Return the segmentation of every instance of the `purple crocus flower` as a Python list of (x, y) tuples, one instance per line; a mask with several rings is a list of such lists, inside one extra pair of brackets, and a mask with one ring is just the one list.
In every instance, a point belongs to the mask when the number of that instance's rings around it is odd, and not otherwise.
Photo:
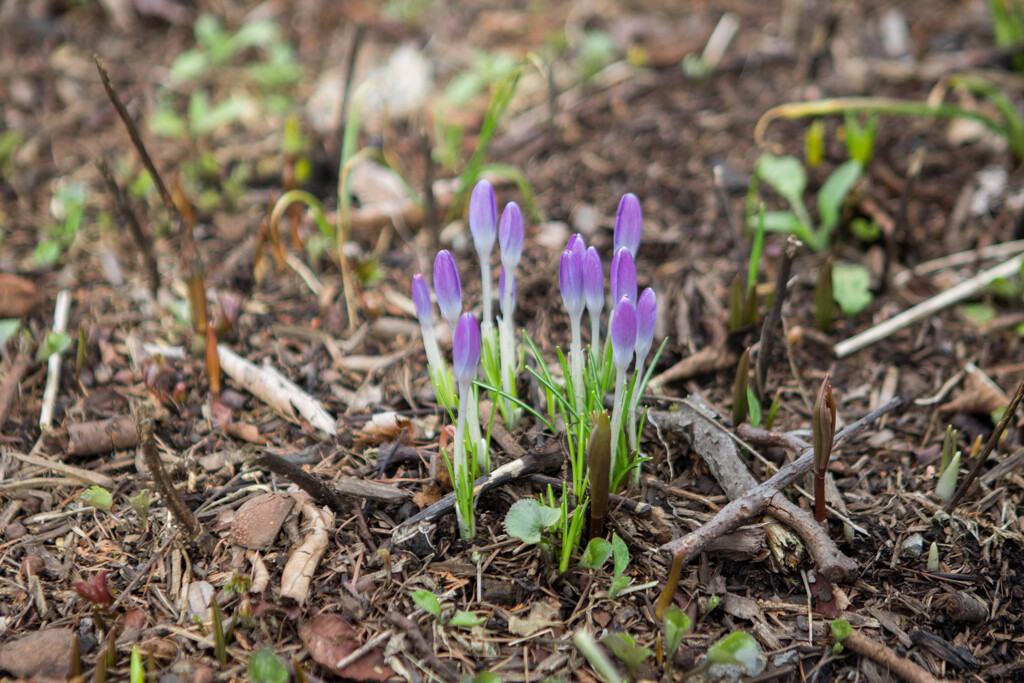
[(618, 301), (624, 296), (628, 297), (635, 304), (637, 300), (637, 278), (635, 264), (632, 254), (627, 247), (617, 247), (613, 257), (610, 273), (610, 280), (612, 297), (614, 301)]
[(587, 250), (584, 257), (583, 278), (583, 285), (587, 309), (592, 317), (598, 317), (603, 309), (604, 301), (604, 283), (603, 268), (600, 257), (595, 247), (591, 246)]
[(469, 312), (461, 315), (456, 326), (453, 339), (453, 373), (456, 380), (460, 385), (468, 384), (475, 379), (481, 355), (481, 335), (479, 326), (474, 315)]
[(435, 296), (442, 315), (452, 330), (454, 330), (459, 318), (462, 309), (461, 292), (461, 285), (458, 270), (453, 255), (447, 250), (442, 250), (437, 253), (434, 261), (433, 278)]
[(657, 319), (657, 300), (655, 292), (650, 288), (645, 288), (640, 295), (636, 308), (637, 330), (635, 353), (639, 370), (651, 348)]
[(511, 271), (515, 269), (520, 259), (522, 251), (524, 236), (523, 218), (519, 206), (514, 202), (509, 202), (505, 207), (500, 218), (498, 233), (502, 266)]
[(582, 276), (584, 265), (585, 254), (587, 248), (584, 239), (580, 233), (575, 233), (567, 242), (566, 250), (571, 252), (579, 270)]
[(635, 258), (640, 244), (642, 233), (642, 211), (640, 203), (635, 194), (628, 193), (622, 196), (618, 206), (614, 227), (614, 248), (624, 247), (628, 249), (631, 255)]
[(585, 304), (583, 293), (582, 273), (578, 262), (573, 252), (567, 249), (561, 254), (559, 274), (559, 286), (564, 305), (572, 320), (578, 322), (582, 314)]
[(633, 355), (637, 337), (637, 318), (635, 308), (631, 300), (624, 295), (616, 304), (612, 318), (610, 336), (613, 349), (613, 357), (615, 365), (623, 371), (629, 364)]
[(501, 307), (502, 317), (508, 317), (514, 314), (516, 304), (517, 284), (517, 280), (513, 274), (511, 277), (511, 310), (506, 312), (505, 307), (506, 268), (503, 265), (499, 274), (498, 290), (499, 296), (499, 303)]
[(475, 247), (481, 259), (481, 263), (485, 263), (494, 245), (497, 227), (497, 212), (495, 195), (492, 185), (486, 180), (480, 180), (473, 189), (469, 202), (468, 219)]
[(422, 326), (432, 326), (433, 316), (433, 309), (427, 284), (425, 279), (422, 273), (417, 273), (413, 276), (412, 283), (412, 296), (415, 307), (418, 320)]

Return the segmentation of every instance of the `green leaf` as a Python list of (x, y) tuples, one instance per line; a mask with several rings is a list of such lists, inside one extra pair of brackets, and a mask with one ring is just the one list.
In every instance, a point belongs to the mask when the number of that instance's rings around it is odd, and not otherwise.
[(211, 48), (226, 39), (220, 20), (215, 15), (207, 13), (199, 16), (194, 23), (194, 33), (197, 43), (207, 48)]
[(526, 544), (536, 544), (540, 542), (542, 532), (558, 523), (561, 514), (558, 509), (546, 506), (534, 499), (524, 499), (517, 502), (510, 507), (505, 519), (506, 532), (511, 536), (519, 539)]
[(985, 329), (994, 319), (996, 315), (996, 311), (994, 307), (988, 304), (982, 303), (968, 303), (960, 306), (959, 311), (970, 323), (980, 329)]
[[(787, 211), (766, 211), (764, 215), (764, 228), (766, 232), (800, 235), (801, 230), (806, 232), (807, 228), (801, 222), (794, 213)], [(749, 229), (757, 229), (757, 219), (752, 219), (748, 224)]]
[(841, 652), (843, 648), (841, 643), (852, 633), (852, 627), (848, 621), (841, 619), (835, 619), (830, 622), (830, 627), (832, 635), (835, 641), (833, 648), (833, 653), (837, 654)]
[(431, 614), (436, 617), (440, 617), (440, 605), (435, 594), (428, 590), (421, 590), (413, 591), (411, 596), (418, 607)]
[(612, 544), (603, 538), (594, 538), (589, 541), (580, 560), (580, 565), (587, 569), (598, 569), (605, 563), (612, 553)]
[(761, 673), (765, 666), (765, 657), (757, 641), (750, 635), (742, 631), (736, 631), (710, 646), (706, 655), (708, 661), (713, 664), (730, 664), (740, 666), (746, 675), (751, 676)]
[(616, 657), (625, 664), (631, 675), (635, 679), (640, 665), (652, 654), (648, 648), (637, 645), (631, 636), (624, 633), (610, 633), (601, 640), (602, 644), (609, 648)]
[(486, 671), (482, 671), (472, 676), (468, 675), (462, 676), (461, 683), (501, 683), (501, 678), (492, 672)]
[(632, 580), (629, 576), (617, 576), (611, 581), (607, 595), (608, 599), (614, 599), (624, 590), (629, 586)]
[[(802, 197), (806, 188), (806, 175), (803, 167), (799, 160), (792, 156), (786, 156), (780, 157), (767, 153), (761, 156), (756, 167), (756, 174), (773, 188), (780, 195), (792, 204), (802, 202)], [(766, 217), (766, 227), (770, 229)]]
[(821, 225), (820, 229), (824, 236), (824, 241), (827, 245), (829, 236), (838, 223), (842, 207), (848, 195), (863, 173), (863, 166), (859, 161), (851, 159), (837, 167), (830, 175), (820, 189), (817, 196)]
[(35, 265), (45, 267), (54, 265), (59, 260), (63, 250), (61, 244), (56, 240), (51, 238), (47, 238), (40, 241), (33, 250), (33, 261)]
[(691, 620), (684, 610), (676, 605), (672, 605), (665, 609), (663, 617), (663, 626), (665, 634), (665, 650), (667, 658), (671, 659), (679, 647), (685, 634), (691, 628)]
[(882, 231), (881, 227), (877, 222), (861, 217), (856, 217), (850, 221), (850, 229), (854, 236), (864, 242), (869, 243), (873, 243), (879, 240), (882, 235)]
[(37, 363), (42, 363), (49, 359), (54, 354), (63, 352), (71, 346), (72, 341), (69, 334), (50, 331), (47, 332), (43, 342), (37, 350), (35, 359)]
[(5, 346), (10, 339), (16, 335), (21, 326), (21, 321), (18, 319), (0, 319), (0, 347)]
[(458, 107), (465, 106), (482, 91), (485, 84), (483, 77), (475, 70), (468, 70), (460, 73), (451, 80), (445, 89), (444, 96), (453, 106)]
[(194, 79), (201, 75), (209, 69), (211, 65), (207, 53), (196, 50), (187, 50), (180, 53), (174, 60), (170, 68), (170, 72), (171, 80), (176, 83), (184, 83)]
[(147, 516), (149, 507), (149, 493), (148, 489), (141, 489), (136, 495), (129, 498), (129, 501), (135, 510), (140, 521), (145, 520)]
[(870, 290), (870, 273), (866, 267), (861, 264), (845, 263), (833, 263), (832, 282), (834, 299), (845, 315), (855, 315), (859, 313), (871, 303), (873, 296)]
[(143, 664), (142, 655), (138, 645), (133, 645), (130, 657), (130, 683), (146, 683), (146, 676)]
[(253, 652), (249, 659), (248, 666), (248, 678), (253, 683), (286, 683), (289, 678), (288, 670), (270, 647), (264, 646)]
[(446, 624), (449, 626), (466, 628), (470, 628), (483, 624), (486, 618), (467, 611), (457, 611)]
[[(154, 134), (158, 136), (176, 138), (187, 137), (188, 133), (188, 124), (184, 117), (168, 108), (159, 108), (150, 116), (148, 124), (149, 130)], [(139, 197), (139, 191), (133, 183), (132, 193)]]
[(746, 390), (747, 398), (747, 404), (749, 415), (749, 421), (751, 425), (756, 428), (761, 426), (762, 414), (761, 405), (752, 388), (749, 385)]
[(81, 494), (79, 497), (84, 503), (104, 512), (108, 512), (112, 506), (113, 501), (110, 492), (99, 486), (92, 486)]
[(614, 532), (611, 540), (614, 559), (614, 565), (613, 576), (620, 577), (625, 571), (629, 562), (629, 551), (624, 541)]

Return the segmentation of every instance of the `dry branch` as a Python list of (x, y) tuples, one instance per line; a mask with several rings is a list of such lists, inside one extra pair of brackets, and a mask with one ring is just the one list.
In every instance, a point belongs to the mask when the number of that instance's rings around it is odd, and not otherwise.
[(941, 679), (936, 678), (929, 672), (910, 660), (900, 656), (892, 649), (868, 636), (854, 630), (842, 641), (843, 647), (869, 658), (884, 667), (889, 671), (912, 683), (940, 683)]
[[(675, 556), (682, 554), (684, 561), (688, 561), (704, 550), (710, 541), (736, 528), (774, 504), (777, 495), (788, 486), (811, 471), (814, 463), (813, 449), (809, 448), (803, 451), (798, 459), (786, 465), (766, 481), (756, 486), (724, 507), (708, 522), (687, 535), (664, 544), (660, 549)], [(842, 430), (836, 437), (833, 444), (834, 450), (879, 418), (902, 405), (901, 399), (895, 398)]]
[(83, 456), (92, 455), (133, 448), (138, 445), (138, 435), (135, 425), (135, 419), (130, 415), (123, 415), (103, 420), (91, 421), (68, 426), (68, 434), (69, 438), (68, 455)]

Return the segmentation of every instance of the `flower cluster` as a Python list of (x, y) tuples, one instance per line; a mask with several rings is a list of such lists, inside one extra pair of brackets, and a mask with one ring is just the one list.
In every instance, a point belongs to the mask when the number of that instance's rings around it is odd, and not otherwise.
[[(638, 198), (628, 193), (620, 201), (615, 221), (613, 254), (609, 274), (611, 301), (606, 344), (602, 345), (600, 320), (606, 307), (605, 270), (599, 252), (579, 234), (572, 235), (560, 257), (558, 279), (561, 297), (570, 319), (571, 337), (567, 363), (563, 365), (564, 387), (556, 381), (530, 339), (525, 338), (541, 370), (529, 369), (547, 392), (551, 429), (556, 410), (560, 410), (569, 436), (574, 492), (582, 500), (587, 469), (583, 446), (592, 428), (591, 413), (602, 409), (604, 392), (614, 384), (615, 397), (611, 421), (612, 464), (609, 482), (615, 487), (631, 467), (638, 474), (637, 408), (643, 388), (643, 372), (653, 340), (657, 308), (655, 292), (648, 288), (638, 294), (635, 258), (642, 237), (642, 213)], [(519, 400), (516, 393), (517, 370), (523, 365), (518, 359), (513, 319), (516, 305), (516, 270), (522, 254), (524, 229), (522, 212), (516, 202), (508, 202), (499, 217), (493, 187), (483, 180), (472, 189), (467, 216), (482, 276), (482, 314), (479, 324), (471, 313), (463, 313), (461, 284), (455, 258), (445, 249), (436, 254), (433, 271), (433, 292), (442, 315), (452, 331), (452, 373), (448, 370), (433, 333), (434, 318), (429, 289), (421, 273), (413, 276), (412, 296), (420, 323), (432, 381), (439, 404), (450, 410), (458, 406), (457, 427), (452, 468), (460, 530), (465, 539), (473, 535), (472, 489), (477, 471), (488, 469), (486, 440), (482, 436), (477, 404), (476, 385), (488, 390), (508, 429), (515, 430), (525, 409), (543, 420), (539, 406), (534, 409)], [(498, 277), (499, 316), (492, 316), (492, 275), (490, 261), (495, 242), (499, 243), (501, 268)], [(588, 313), (590, 325), (589, 361), (582, 340), (581, 324), (584, 311)], [(482, 363), (487, 384), (476, 381)], [(626, 443), (620, 443), (625, 420)], [(467, 448), (477, 456), (468, 458)]]

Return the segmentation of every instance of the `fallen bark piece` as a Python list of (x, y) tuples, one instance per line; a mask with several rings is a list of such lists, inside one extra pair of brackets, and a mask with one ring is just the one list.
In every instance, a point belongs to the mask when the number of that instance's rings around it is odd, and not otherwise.
[(37, 678), (64, 679), (68, 676), (72, 645), (73, 630), (69, 629), (52, 628), (38, 631), (13, 641), (0, 645), (0, 669), (21, 678)]
[(312, 503), (305, 503), (303, 507), (303, 514), (310, 528), (310, 532), (303, 542), (290, 556), (282, 572), (281, 585), (281, 596), (291, 598), (301, 604), (308, 597), (309, 587), (319, 562), (327, 547), (329, 538), (329, 531), (334, 525), (334, 514), (327, 508), (319, 508)]
[(232, 523), (232, 539), (235, 544), (254, 550), (262, 549), (270, 546), (276, 538), (285, 519), (295, 506), (295, 500), (291, 496), (275, 493), (265, 493), (246, 502), (239, 508)]
[(262, 400), (287, 418), (298, 423), (300, 415), (314, 427), (331, 436), (337, 436), (336, 419), (325, 410), (320, 402), (305, 392), (270, 365), (260, 368), (232, 351), (220, 343), (217, 348), (222, 370), (236, 382), (258, 398)]
[(842, 640), (843, 647), (869, 658), (905, 680), (914, 683), (941, 683), (942, 679), (938, 679), (928, 671), (912, 661), (898, 655), (894, 650), (866, 635), (854, 630)]
[(394, 676), (394, 672), (387, 664), (381, 651), (374, 647), (352, 661), (348, 661), (351, 655), (361, 649), (355, 629), (343, 618), (337, 614), (325, 613), (316, 616), (301, 624), (298, 629), (300, 638), (313, 660), (346, 680), (359, 681), (388, 681)]
[(133, 448), (138, 445), (138, 437), (133, 416), (129, 415), (124, 415), (102, 420), (73, 424), (68, 427), (69, 442), (67, 454), (77, 456), (84, 456), (101, 454)]
[(0, 318), (20, 318), (32, 312), (39, 302), (39, 296), (37, 287), (32, 281), (18, 275), (7, 273), (0, 273)]

